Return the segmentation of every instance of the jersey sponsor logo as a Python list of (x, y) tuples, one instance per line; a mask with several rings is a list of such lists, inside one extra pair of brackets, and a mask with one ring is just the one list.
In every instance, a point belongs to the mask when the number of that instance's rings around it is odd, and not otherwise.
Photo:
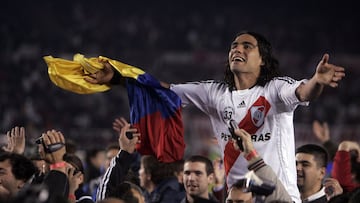
[(271, 139), (271, 135), (270, 133), (267, 133), (263, 134), (258, 134), (260, 135), (255, 134), (251, 135), (251, 138), (252, 142), (256, 142), (269, 141)]
[[(269, 133), (253, 134), (252, 133), (251, 138), (252, 142), (260, 142), (269, 141), (271, 138), (271, 133), (267, 132)], [(231, 134), (221, 133), (221, 136), (222, 140), (226, 141), (230, 141), (232, 138)]]
[(227, 141), (231, 140), (231, 135), (229, 134), (223, 133), (222, 131), (221, 135), (221, 139), (225, 141)]

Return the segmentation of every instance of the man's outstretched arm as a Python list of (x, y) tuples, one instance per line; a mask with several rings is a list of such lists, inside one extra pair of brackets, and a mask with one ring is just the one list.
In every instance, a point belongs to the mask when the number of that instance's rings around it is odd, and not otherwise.
[[(106, 61), (104, 61), (103, 64), (104, 64), (104, 68), (93, 74), (90, 74), (89, 77), (85, 78), (85, 82), (86, 81), (92, 84), (117, 84), (121, 83), (122, 76), (116, 70), (111, 64)], [(161, 86), (165, 88), (170, 88), (170, 84), (165, 82), (160, 81)], [(113, 81), (115, 80), (120, 80), (118, 81)]]
[(306, 83), (300, 85), (296, 90), (296, 95), (300, 101), (311, 101), (319, 97), (319, 96), (322, 92), (325, 86), (329, 86), (335, 88), (337, 87), (339, 82), (345, 75), (344, 71), (346, 70), (342, 67), (332, 64), (328, 63), (329, 59), (329, 55), (328, 54), (324, 54), (322, 59), (317, 66), (316, 71), (312, 78)]

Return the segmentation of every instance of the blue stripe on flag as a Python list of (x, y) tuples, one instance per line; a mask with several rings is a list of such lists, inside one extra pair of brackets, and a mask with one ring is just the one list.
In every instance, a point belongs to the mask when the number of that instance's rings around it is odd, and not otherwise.
[(181, 99), (176, 93), (169, 89), (165, 88), (160, 85), (159, 81), (149, 74), (145, 73), (138, 76), (137, 80), (129, 79), (127, 81), (127, 90), (129, 99), (130, 109), (130, 113), (131, 123), (138, 123), (141, 118), (148, 116), (157, 112), (160, 112), (163, 119), (167, 119), (174, 115), (177, 110), (181, 107)]

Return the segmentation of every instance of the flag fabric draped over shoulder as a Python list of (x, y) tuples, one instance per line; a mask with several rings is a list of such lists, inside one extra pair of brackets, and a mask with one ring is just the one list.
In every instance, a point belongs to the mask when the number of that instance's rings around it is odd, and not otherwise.
[[(140, 69), (115, 60), (100, 56), (102, 59), (106, 59), (122, 76), (126, 78), (126, 85), (130, 108), (130, 123), (140, 131), (141, 135), (140, 140), (142, 141), (137, 145), (137, 149), (141, 154), (154, 155), (160, 162), (171, 162), (183, 159), (185, 147), (184, 138), (184, 132), (181, 113), (181, 100), (174, 92), (167, 88), (162, 87), (157, 79)], [(97, 62), (96, 58), (86, 58), (81, 55), (76, 57), (74, 61), (69, 61), (64, 59), (54, 58), (50, 56), (44, 57), (49, 69), (48, 72), (52, 82), (63, 89), (81, 94), (87, 94), (109, 90), (107, 86), (100, 88), (100, 85), (86, 84), (83, 79), (88, 73), (92, 73), (102, 68), (101, 63)], [(72, 67), (72, 71), (66, 70)]]

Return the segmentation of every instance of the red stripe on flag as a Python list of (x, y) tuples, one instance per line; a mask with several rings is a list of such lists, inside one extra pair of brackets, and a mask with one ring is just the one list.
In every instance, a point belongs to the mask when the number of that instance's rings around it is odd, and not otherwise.
[(140, 154), (145, 155), (152, 155), (162, 162), (169, 163), (177, 160), (181, 160), (184, 154), (185, 146), (183, 135), (183, 127), (181, 117), (181, 107), (174, 114), (175, 116), (164, 119), (161, 115), (161, 112), (156, 112), (150, 115), (145, 116), (140, 119), (139, 123), (133, 124), (133, 126), (140, 130), (140, 138), (141, 142), (137, 144), (136, 148)]

